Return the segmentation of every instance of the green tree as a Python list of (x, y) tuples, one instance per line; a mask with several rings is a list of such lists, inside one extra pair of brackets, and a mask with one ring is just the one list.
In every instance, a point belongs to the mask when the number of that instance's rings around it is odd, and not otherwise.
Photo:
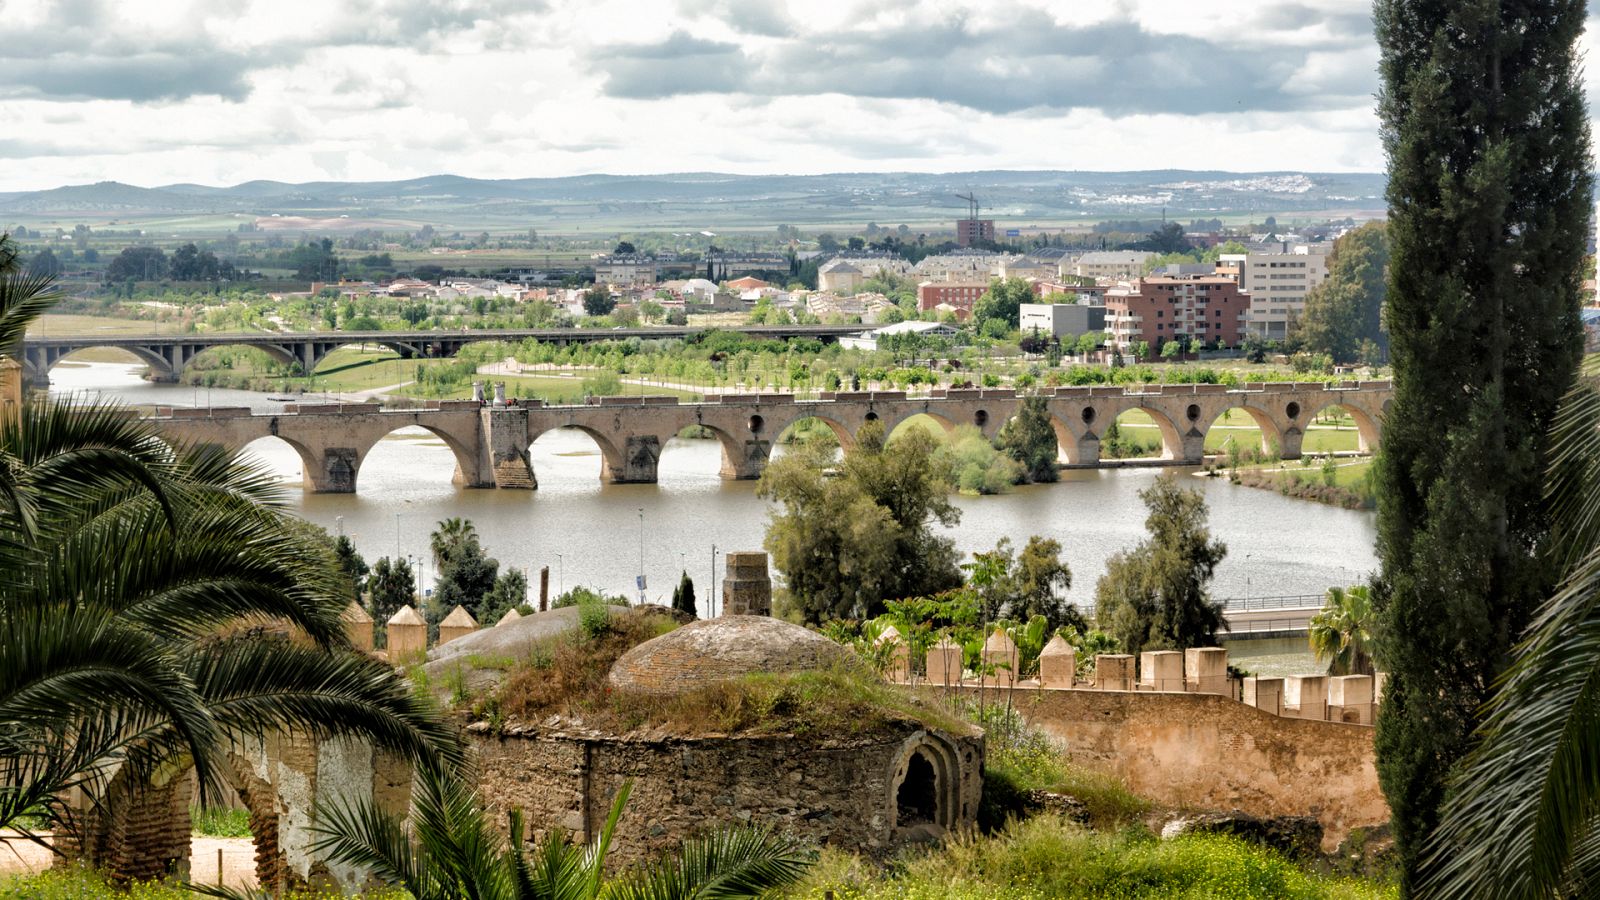
[(682, 574), (679, 582), (674, 589), (671, 600), (671, 605), (673, 609), (692, 617), (698, 618), (694, 584), (685, 569)]
[(1381, 313), (1386, 292), (1385, 275), (1389, 259), (1388, 243), (1383, 223), (1369, 223), (1341, 237), (1335, 244), (1328, 262), (1328, 277), (1306, 295), (1304, 312), (1297, 325), (1297, 332), (1306, 349), (1314, 353), (1326, 353), (1336, 362), (1347, 363), (1363, 358), (1363, 344), (1370, 343), (1381, 350), (1385, 338), (1381, 326)]
[(1036, 302), (1031, 284), (1023, 278), (992, 279), (988, 289), (976, 302), (973, 309), (973, 321), (981, 327), (990, 320), (999, 320), (1007, 331), (1020, 327), (1020, 304)]
[(584, 292), (582, 303), (585, 313), (591, 316), (602, 316), (610, 314), (615, 308), (617, 304), (608, 287), (601, 285), (596, 285)]
[(483, 618), (479, 619), (480, 624), (493, 625), (510, 610), (526, 605), (528, 594), (528, 585), (525, 573), (517, 567), (509, 567), (496, 578), (489, 593), (485, 598), (482, 607)]
[(347, 535), (339, 535), (334, 542), (334, 550), (340, 569), (345, 575), (350, 585), (352, 599), (359, 599), (365, 587), (365, 582), (369, 572), (369, 567)]
[(504, 835), (494, 825), (470, 781), (434, 766), (420, 766), (413, 790), (412, 815), (405, 820), (382, 811), (368, 799), (349, 806), (318, 807), (317, 849), (337, 861), (367, 869), (380, 884), (402, 889), (415, 900), (674, 900), (693, 897), (753, 900), (799, 880), (809, 865), (809, 855), (799, 843), (753, 828), (723, 829), (685, 842), (676, 852), (648, 866), (608, 878), (606, 856), (632, 787), (625, 783), (591, 846), (574, 845), (560, 829), (547, 833), (530, 852), (524, 842), (524, 824), (521, 810), (510, 811)]
[(1057, 437), (1050, 415), (1047, 398), (1042, 395), (1035, 394), (1025, 397), (1019, 407), (1018, 414), (1002, 426), (997, 443), (1001, 451), (1020, 464), (1026, 481), (1037, 483), (1053, 483), (1059, 479), (1057, 460), (1059, 451)]
[(377, 623), (386, 623), (402, 606), (414, 604), (416, 600), (416, 584), (414, 574), (409, 561), (403, 558), (392, 559), (383, 556), (372, 564), (370, 576), (367, 580), (368, 596), (368, 611)]
[(491, 610), (487, 604), (497, 583), (499, 564), (497, 560), (486, 556), (475, 538), (461, 543), (446, 557), (439, 571), (436, 588), (429, 604), (426, 617), (431, 627), (441, 620), (457, 605), (463, 606), (476, 621), (483, 623)]
[(37, 254), (30, 260), (28, 268), (31, 273), (39, 276), (54, 277), (59, 276), (62, 270), (62, 263), (50, 248), (46, 248)]
[[(777, 502), (782, 508), (772, 514), (764, 543), (784, 578), (790, 603), (811, 624), (834, 618), (869, 618), (883, 612), (884, 601), (938, 592), (961, 584), (953, 541), (932, 531), (933, 522), (949, 527), (959, 522), (960, 512), (948, 499), (948, 490), (934, 457), (938, 445), (925, 430), (910, 430), (886, 449), (882, 423), (869, 422), (858, 431), (855, 443), (838, 462), (833, 441), (805, 440), (767, 466), (758, 488), (759, 495)], [(837, 478), (826, 474), (836, 468)]]
[(1162, 345), (1160, 356), (1169, 362), (1181, 359), (1183, 350), (1179, 341), (1171, 340)]
[(1374, 617), (1370, 588), (1364, 585), (1347, 588), (1333, 587), (1328, 590), (1323, 609), (1311, 618), (1308, 631), (1310, 648), (1319, 661), (1328, 660), (1328, 675), (1373, 675), (1375, 671), (1372, 660)]
[(1572, 380), (1582, 347), (1579, 289), (1592, 200), (1591, 151), (1576, 47), (1587, 9), (1577, 0), (1530, 5), (1475, 0), (1440, 5), (1422, 0), (1378, 0), (1375, 11), (1382, 81), (1379, 114), (1389, 166), (1387, 227), (1391, 250), (1386, 312), (1395, 379), (1377, 474), (1380, 575), (1374, 587), (1379, 616), (1378, 662), (1389, 674), (1376, 736), (1380, 780), (1390, 804), (1405, 893), (1418, 883), (1424, 842), (1436, 826), (1451, 771), (1473, 743), (1479, 712), (1538, 602), (1551, 593), (1558, 569), (1539, 557), (1550, 536), (1541, 502), (1547, 447), (1544, 431)]
[(1107, 570), (1096, 585), (1096, 611), (1099, 627), (1114, 636), (1130, 655), (1153, 649), (1181, 649), (1214, 645), (1216, 632), (1224, 626), (1221, 602), (1212, 599), (1207, 588), (1216, 568), (1226, 554), (1226, 545), (1212, 539), (1207, 525), (1208, 511), (1201, 491), (1179, 488), (1175, 477), (1167, 473), (1138, 494), (1149, 512), (1145, 524), (1149, 537), (1131, 550), (1115, 554), (1107, 561)]
[(158, 247), (146, 246), (134, 246), (123, 249), (108, 265), (104, 276), (108, 283), (128, 281), (147, 281), (160, 280), (167, 275), (167, 260), (165, 252)]
[(1427, 881), (1415, 892), (1420, 896), (1534, 898), (1590, 896), (1595, 883), (1593, 838), (1600, 801), (1600, 784), (1594, 777), (1594, 761), (1600, 758), (1600, 729), (1595, 726), (1594, 711), (1600, 704), (1600, 508), (1600, 394), (1586, 378), (1568, 396), (1553, 422), (1547, 496), (1552, 520), (1544, 561), (1563, 574), (1559, 590), (1539, 609), (1476, 734), (1480, 741), (1455, 772), (1440, 824), (1429, 840)]

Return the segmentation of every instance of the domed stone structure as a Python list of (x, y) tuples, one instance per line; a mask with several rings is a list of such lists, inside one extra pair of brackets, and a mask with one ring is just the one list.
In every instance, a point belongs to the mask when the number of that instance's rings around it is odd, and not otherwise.
[(798, 625), (771, 618), (743, 615), (696, 621), (638, 645), (621, 656), (610, 671), (609, 682), (613, 689), (666, 695), (716, 681), (752, 674), (817, 670), (859, 662), (852, 652), (833, 641)]

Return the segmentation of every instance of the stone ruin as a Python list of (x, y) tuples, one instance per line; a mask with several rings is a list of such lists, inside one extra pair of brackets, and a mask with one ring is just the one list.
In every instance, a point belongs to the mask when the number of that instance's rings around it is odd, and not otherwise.
[(766, 552), (730, 552), (726, 554), (726, 567), (722, 595), (722, 615), (771, 616), (772, 591)]

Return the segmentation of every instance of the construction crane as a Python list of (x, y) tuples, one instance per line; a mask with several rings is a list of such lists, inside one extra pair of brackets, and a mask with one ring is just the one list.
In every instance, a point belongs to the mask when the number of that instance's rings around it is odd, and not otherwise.
[(977, 220), (980, 208), (977, 197), (969, 191), (967, 194), (955, 194), (957, 198), (967, 201), (969, 210), (969, 219)]

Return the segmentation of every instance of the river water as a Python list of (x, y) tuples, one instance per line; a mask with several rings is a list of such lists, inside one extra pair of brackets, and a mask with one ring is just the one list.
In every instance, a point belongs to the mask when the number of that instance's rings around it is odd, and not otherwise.
[[(635, 576), (644, 571), (650, 600), (667, 597), (683, 569), (695, 580), (705, 612), (705, 587), (713, 571), (713, 551), (760, 549), (769, 510), (751, 482), (725, 482), (719, 478), (720, 454), (716, 441), (673, 440), (662, 451), (657, 485), (602, 485), (599, 452), (589, 437), (566, 429), (543, 435), (531, 449), (539, 491), (468, 490), (452, 486), (453, 456), (441, 441), (421, 429), (405, 429), (378, 444), (361, 467), (356, 495), (310, 494), (299, 490), (300, 459), (285, 443), (268, 437), (246, 449), (292, 483), (287, 493), (293, 509), (312, 522), (349, 535), (369, 562), (383, 555), (428, 557), (430, 533), (442, 518), (472, 519), (488, 553), (505, 565), (526, 569), (535, 601), (540, 566), (549, 566), (552, 592), (579, 584), (636, 597)], [(1352, 583), (1376, 567), (1374, 514), (1286, 498), (1276, 492), (1230, 485), (1221, 479), (1193, 478), (1185, 482), (1206, 491), (1212, 531), (1229, 547), (1212, 589), (1217, 597), (1234, 598), (1321, 593), (1331, 585)], [(1074, 576), (1069, 596), (1080, 603), (1090, 599), (1106, 558), (1143, 538), (1144, 509), (1136, 493), (1156, 479), (1159, 469), (1068, 470), (1056, 485), (1025, 486), (1001, 496), (956, 498), (963, 519), (949, 533), (964, 554), (987, 549), (1006, 536), (1019, 548), (1034, 533), (1060, 540)], [(245, 406), (268, 412), (282, 407), (261, 393), (145, 383), (139, 366), (105, 363), (66, 364), (51, 370), (51, 393), (102, 394), (135, 404)], [(423, 577), (432, 584), (431, 561)]]

